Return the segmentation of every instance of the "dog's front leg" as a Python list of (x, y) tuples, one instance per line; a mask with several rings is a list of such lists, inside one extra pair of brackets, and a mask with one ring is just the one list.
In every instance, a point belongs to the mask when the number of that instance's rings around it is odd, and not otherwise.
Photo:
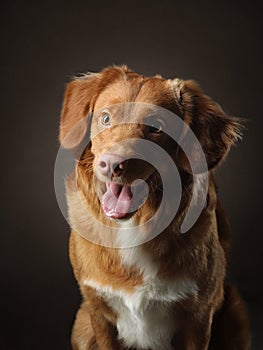
[(85, 303), (83, 303), (77, 313), (76, 317), (72, 331), (71, 340), (72, 350), (98, 350), (94, 333), (89, 313)]
[(202, 327), (198, 330), (199, 329), (196, 329), (194, 334), (193, 331), (188, 330), (188, 332), (184, 332), (175, 336), (172, 343), (173, 347), (173, 349), (178, 350), (176, 349), (185, 350), (208, 350), (210, 339), (210, 329)]
[(187, 350), (208, 350), (211, 334), (211, 328), (212, 312), (208, 312), (208, 314), (201, 319), (197, 319), (192, 317), (187, 317), (180, 332), (174, 336), (172, 344), (174, 349)]
[(117, 330), (113, 323), (108, 320), (97, 303), (92, 309), (90, 303), (83, 302), (76, 316), (71, 338), (72, 348), (74, 350), (122, 350), (122, 348), (118, 341), (117, 336)]
[(91, 315), (91, 323), (93, 328), (97, 346), (97, 349), (102, 350), (121, 350), (123, 349), (117, 337), (117, 330), (115, 326), (107, 320), (104, 316), (99, 313)]

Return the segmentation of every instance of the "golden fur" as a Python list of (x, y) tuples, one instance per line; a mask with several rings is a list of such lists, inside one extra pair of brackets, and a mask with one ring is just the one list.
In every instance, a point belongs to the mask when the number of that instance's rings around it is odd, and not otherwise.
[[(64, 147), (76, 148), (90, 127), (91, 143), (82, 154), (76, 168), (77, 189), (68, 182), (68, 200), (70, 219), (74, 228), (79, 226), (81, 210), (74, 199), (74, 193), (78, 190), (86, 208), (85, 219), (81, 218), (81, 229), (94, 236), (105, 237), (112, 227), (118, 227), (119, 223), (104, 215), (94, 184), (99, 191), (103, 191), (103, 183), (96, 167), (99, 157), (106, 152), (114, 152), (119, 142), (132, 137), (139, 139), (148, 138), (162, 147), (174, 160), (182, 177), (183, 189), (182, 199), (178, 212), (169, 226), (157, 237), (143, 244), (140, 251), (158, 266), (156, 274), (158, 281), (173, 283), (175, 279), (194, 281), (199, 291), (167, 306), (173, 317), (174, 333), (170, 344), (162, 349), (199, 350), (215, 349), (244, 350), (250, 349), (248, 322), (245, 306), (237, 292), (233, 287), (225, 285), (226, 268), (229, 245), (229, 225), (222, 207), (218, 200), (213, 175), (213, 169), (225, 156), (231, 146), (240, 136), (240, 127), (238, 121), (225, 115), (221, 108), (201, 91), (195, 82), (178, 79), (166, 80), (159, 76), (149, 78), (136, 74), (123, 65), (122, 67), (110, 67), (97, 74), (86, 75), (69, 83), (66, 90), (60, 126), (60, 140)], [(70, 239), (70, 260), (83, 297), (83, 302), (77, 315), (72, 334), (72, 345), (74, 350), (100, 349), (105, 350), (127, 349), (128, 345), (118, 334), (119, 310), (114, 309), (108, 299), (85, 281), (90, 281), (101, 289), (132, 296), (139, 288), (148, 286), (144, 271), (136, 263), (128, 264), (123, 262), (123, 255), (134, 248), (110, 248), (92, 243), (73, 230)], [(147, 126), (140, 127), (117, 125), (98, 134), (100, 128), (96, 111), (124, 102), (140, 102), (160, 106), (177, 114), (190, 126), (197, 137), (205, 153), (209, 170), (209, 187), (206, 200), (207, 204), (194, 226), (184, 236), (180, 232), (180, 226), (186, 214), (192, 194), (193, 180), (189, 163), (184, 154), (167, 135), (148, 135)], [(161, 195), (158, 176), (153, 174), (148, 200), (133, 215), (133, 221), (135, 226), (145, 222), (154, 214), (160, 203)], [(139, 177), (146, 180), (154, 172), (151, 166), (137, 160), (133, 160), (133, 166), (124, 172), (121, 180), (128, 184)], [(92, 217), (107, 225), (103, 233)], [(73, 127), (89, 114), (91, 119), (88, 127), (84, 122)], [(134, 145), (131, 141), (123, 152), (128, 154)], [(139, 350), (146, 349), (137, 344), (135, 348)], [(117, 123), (121, 116), (113, 115)], [(193, 154), (198, 163), (198, 155)]]

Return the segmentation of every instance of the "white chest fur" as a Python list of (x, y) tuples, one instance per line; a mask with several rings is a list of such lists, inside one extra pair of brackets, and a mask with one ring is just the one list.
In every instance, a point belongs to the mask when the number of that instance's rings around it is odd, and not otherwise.
[(178, 279), (168, 280), (160, 279), (157, 274), (158, 268), (148, 255), (148, 258), (139, 246), (135, 248), (123, 249), (121, 253), (124, 265), (135, 265), (143, 273), (144, 279), (144, 283), (135, 289), (134, 293), (129, 293), (122, 290), (115, 290), (108, 286), (103, 286), (92, 280), (85, 280), (84, 284), (96, 289), (99, 295), (103, 296), (107, 303), (117, 313), (117, 325), (119, 338), (123, 340), (126, 346), (131, 347), (137, 347), (141, 349), (162, 350), (171, 350), (171, 343), (172, 337), (176, 331), (176, 326), (173, 314), (172, 304), (198, 292), (198, 288), (195, 282), (189, 279)]

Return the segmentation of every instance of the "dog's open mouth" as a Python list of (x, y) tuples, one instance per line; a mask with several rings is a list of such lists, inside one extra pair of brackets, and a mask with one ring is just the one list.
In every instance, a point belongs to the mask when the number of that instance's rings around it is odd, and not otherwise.
[(135, 212), (144, 203), (148, 196), (148, 185), (144, 181), (140, 180), (135, 184), (131, 185), (125, 184), (121, 184), (113, 182), (106, 183), (106, 191), (102, 197), (102, 208), (106, 216), (116, 219), (121, 219), (126, 218), (130, 214)]
[(106, 184), (106, 191), (102, 198), (102, 207), (104, 212), (106, 216), (118, 219), (125, 217), (130, 211), (133, 194), (132, 196), (131, 186), (127, 185), (123, 185), (112, 182)]

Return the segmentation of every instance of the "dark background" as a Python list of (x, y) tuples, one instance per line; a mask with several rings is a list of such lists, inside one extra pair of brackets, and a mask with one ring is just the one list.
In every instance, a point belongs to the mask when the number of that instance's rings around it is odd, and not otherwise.
[(87, 1), (40, 2), (11, 1), (1, 7), (1, 135), (1, 254), (1, 299), (1, 349), (64, 350), (70, 349), (69, 338), (74, 315), (79, 303), (78, 289), (72, 275), (67, 252), (69, 229), (57, 205), (53, 185), (53, 173), (56, 154), (59, 146), (57, 140), (59, 117), (65, 84), (71, 76), (80, 72), (96, 71), (111, 64), (127, 64), (136, 71), (146, 75), (161, 74), (166, 78), (173, 77), (192, 78), (198, 81), (203, 89), (224, 107), (226, 112), (249, 119), (243, 141), (234, 149), (217, 173), (220, 195), (230, 216), (233, 229), (233, 245), (231, 257), (231, 273), (249, 306), (252, 318), (254, 343), (253, 349), (262, 349), (263, 295), (262, 263), (263, 259), (262, 210), (262, 126), (262, 64), (263, 60), (262, 37), (262, 13), (259, 3), (222, 1), (217, 3), (198, 1), (122, 1), (105, 2)]

